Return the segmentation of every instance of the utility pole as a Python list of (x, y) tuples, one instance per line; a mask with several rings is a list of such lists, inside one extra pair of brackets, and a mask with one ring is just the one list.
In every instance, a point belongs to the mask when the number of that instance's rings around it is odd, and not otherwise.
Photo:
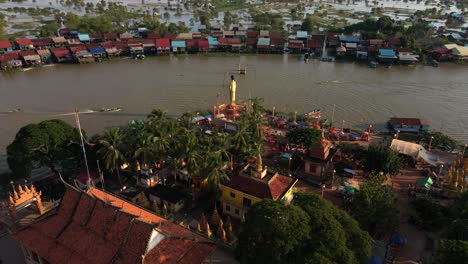
[(91, 181), (89, 169), (87, 161), (86, 151), (85, 151), (83, 135), (82, 133), (80, 121), (79, 117), (79, 113), (78, 109), (75, 109), (75, 119), (79, 132), (81, 143), (82, 150), (85, 163), (85, 166), (88, 178), (87, 183), (88, 188), (90, 188), (91, 184)]
[(333, 104), (333, 108), (331, 120), (330, 127), (331, 129), (333, 126), (333, 124), (335, 112), (336, 104)]

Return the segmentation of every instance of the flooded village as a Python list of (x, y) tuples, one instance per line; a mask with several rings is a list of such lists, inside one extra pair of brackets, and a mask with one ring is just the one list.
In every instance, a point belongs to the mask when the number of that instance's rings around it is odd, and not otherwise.
[(466, 206), (468, 199), (468, 99), (466, 69), (468, 39), (464, 1), (304, 1), (270, 2), (213, 0), (201, 3), (190, 1), (0, 1), (0, 11), (7, 26), (0, 30), (0, 242), (0, 263), (339, 263), (352, 264), (411, 263), (438, 264), (467, 263), (468, 247)]

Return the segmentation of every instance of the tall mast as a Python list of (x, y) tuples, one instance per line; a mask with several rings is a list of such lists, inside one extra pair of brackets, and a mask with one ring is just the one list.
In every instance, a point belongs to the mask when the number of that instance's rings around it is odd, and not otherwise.
[(80, 122), (78, 109), (75, 109), (75, 119), (80, 136), (82, 150), (85, 163), (85, 166), (87, 174), (88, 179), (87, 182), (87, 186), (89, 189), (91, 185), (91, 181), (89, 169), (87, 161), (87, 157), (84, 145), (84, 141)]

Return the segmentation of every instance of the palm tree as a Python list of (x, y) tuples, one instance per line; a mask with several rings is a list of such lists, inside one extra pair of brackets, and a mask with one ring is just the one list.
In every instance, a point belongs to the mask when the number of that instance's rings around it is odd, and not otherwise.
[(149, 115), (147, 117), (150, 121), (151, 122), (159, 121), (163, 119), (166, 119), (166, 112), (162, 110), (158, 109), (153, 109)]
[(226, 168), (226, 162), (222, 160), (222, 155), (218, 152), (212, 152), (214, 153), (209, 153), (208, 162), (208, 167), (207, 167), (209, 172), (206, 179), (209, 187), (215, 194), (217, 196), (221, 187), (221, 184), (229, 180), (229, 176), (227, 175)]
[(103, 138), (99, 140), (100, 146), (97, 153), (103, 161), (106, 169), (112, 172), (116, 171), (120, 185), (122, 186), (122, 183), (119, 170), (119, 167), (125, 160), (124, 156), (120, 150), (122, 143), (122, 133), (120, 128), (113, 128), (104, 132)]
[(134, 154), (134, 158), (142, 164), (147, 165), (153, 162), (155, 158), (155, 150), (153, 142), (153, 137), (152, 135), (148, 135), (143, 141), (140, 147), (136, 150)]

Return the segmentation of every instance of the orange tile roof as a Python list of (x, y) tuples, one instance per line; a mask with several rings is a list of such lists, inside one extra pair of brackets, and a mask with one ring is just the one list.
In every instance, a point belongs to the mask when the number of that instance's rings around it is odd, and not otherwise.
[(250, 176), (238, 175), (231, 177), (230, 181), (223, 185), (235, 189), (247, 194), (263, 199), (267, 198), (275, 200), (279, 198), (290, 189), (294, 185), (296, 181), (292, 178), (277, 174), (270, 177), (272, 178), (267, 178), (268, 176), (261, 180)]
[[(61, 263), (142, 263), (142, 256), (145, 256), (145, 263), (149, 264), (154, 263), (203, 263), (215, 248), (214, 243), (182, 227), (110, 194), (97, 189), (92, 189), (87, 193), (81, 192), (71, 187), (67, 187), (65, 194), (56, 213), (16, 233), (15, 238), (21, 242), (24, 246), (32, 250), (52, 264)], [(164, 237), (154, 248), (146, 252), (149, 240), (155, 227)]]

